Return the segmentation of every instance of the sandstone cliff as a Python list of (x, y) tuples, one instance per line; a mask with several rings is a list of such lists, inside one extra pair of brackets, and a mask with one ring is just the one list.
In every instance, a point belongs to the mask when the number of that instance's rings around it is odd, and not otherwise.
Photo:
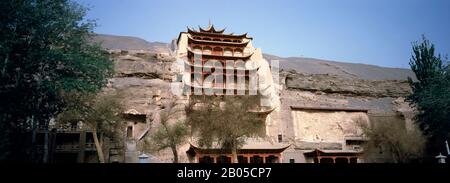
[(406, 80), (366, 80), (355, 78), (343, 78), (335, 75), (323, 74), (306, 74), (300, 73), (292, 72), (287, 74), (285, 83), (288, 90), (299, 90), (316, 92), (333, 93), (351, 96), (383, 97), (402, 97), (408, 95), (411, 91), (409, 84)]
[[(282, 104), (269, 118), (266, 124), (267, 134), (276, 139), (277, 133), (287, 137), (286, 141), (294, 142), (297, 149), (308, 149), (319, 145), (308, 142), (295, 142), (295, 134), (292, 119), (291, 106), (354, 108), (367, 109), (372, 116), (388, 116), (399, 117), (411, 124), (414, 112), (404, 99), (411, 91), (406, 78), (415, 76), (410, 70), (386, 68), (359, 64), (341, 63), (319, 60), (303, 60), (296, 58), (282, 58), (265, 54), (266, 59), (280, 59), (281, 70), (287, 68), (292, 70), (282, 70), (280, 74), (280, 87), (279, 96)], [(158, 126), (158, 116), (164, 102), (175, 99), (182, 108), (184, 100), (173, 95), (170, 90), (170, 84), (173, 74), (170, 67), (175, 60), (171, 55), (170, 44), (153, 44), (137, 38), (110, 36), (103, 35), (96, 37), (95, 41), (101, 42), (103, 46), (109, 50), (115, 64), (116, 76), (110, 80), (107, 89), (120, 91), (124, 93), (123, 98), (123, 104), (127, 110), (134, 115), (145, 116), (145, 121), (129, 123), (131, 125), (136, 125), (136, 143), (132, 150), (148, 152), (152, 150), (144, 146), (146, 137)], [(160, 162), (171, 162), (171, 155), (169, 150), (158, 153), (154, 151), (150, 152), (157, 157)], [(187, 161), (184, 151), (187, 147), (186, 145), (179, 150), (181, 161)], [(329, 143), (330, 148), (337, 147), (336, 143)]]

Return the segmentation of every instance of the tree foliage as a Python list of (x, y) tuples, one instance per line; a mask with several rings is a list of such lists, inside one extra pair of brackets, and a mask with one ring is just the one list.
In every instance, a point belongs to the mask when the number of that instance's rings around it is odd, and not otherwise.
[[(97, 45), (91, 44), (89, 40), (92, 33), (92, 28), (96, 25), (91, 21), (83, 20), (86, 10), (79, 5), (69, 0), (1, 0), (0, 5), (0, 110), (0, 127), (11, 133), (1, 138), (14, 145), (13, 134), (21, 133), (41, 126), (45, 127), (50, 119), (56, 115), (63, 106), (60, 93), (74, 90), (88, 92), (96, 92), (106, 84), (107, 78), (111, 76), (113, 71), (113, 65), (106, 52)], [(27, 147), (23, 144), (19, 151), (24, 151)], [(25, 157), (17, 154), (16, 156)]]
[(395, 120), (391, 118), (376, 120), (372, 117), (371, 121), (372, 125), (369, 126), (367, 123), (359, 123), (368, 141), (364, 145), (364, 154), (366, 162), (387, 163), (387, 162), (394, 163), (403, 163), (412, 162), (422, 158), (425, 148), (426, 138), (418, 128), (416, 127), (407, 130), (404, 120)]
[(158, 151), (168, 148), (171, 149), (174, 157), (173, 162), (178, 164), (178, 146), (184, 143), (188, 135), (188, 129), (184, 121), (176, 119), (177, 113), (181, 111), (176, 108), (175, 101), (169, 101), (164, 108), (160, 112), (160, 125), (157, 129), (155, 133), (153, 134), (152, 138), (156, 146)]
[(107, 136), (113, 135), (117, 123), (121, 123), (122, 119), (121, 114), (123, 111), (122, 105), (120, 103), (120, 94), (105, 94), (107, 93), (96, 94), (85, 92), (84, 93), (78, 92), (70, 92), (63, 95), (65, 106), (62, 110), (57, 116), (57, 121), (62, 123), (71, 122), (77, 122), (81, 121), (91, 129), (96, 129), (105, 133), (110, 134)]
[(408, 101), (414, 105), (418, 109), (417, 122), (426, 135), (430, 137), (428, 147), (429, 153), (433, 153), (430, 155), (435, 155), (444, 150), (445, 146), (444, 141), (449, 138), (450, 126), (450, 74), (448, 64), (444, 58), (439, 55), (435, 55), (435, 47), (431, 42), (424, 37), (421, 43), (416, 42), (412, 44), (413, 54), (410, 63), (411, 68), (417, 77), (417, 81), (409, 80), (413, 93), (408, 97)]
[(96, 95), (91, 93), (70, 92), (65, 94), (64, 95), (64, 99), (65, 107), (62, 112), (58, 114), (57, 121), (61, 123), (74, 122), (81, 122), (89, 128), (86, 129), (92, 130), (94, 139), (97, 147), (98, 156), (101, 163), (105, 162), (103, 158), (102, 145), (98, 141), (97, 133), (102, 133), (110, 137), (114, 137), (115, 132), (123, 124), (121, 116), (122, 108), (120, 104), (119, 95), (105, 94)]
[(191, 127), (192, 131), (198, 138), (199, 145), (206, 147), (212, 147), (216, 143), (226, 150), (231, 150), (233, 154), (233, 162), (237, 161), (236, 151), (245, 144), (245, 138), (247, 137), (264, 136), (265, 122), (261, 117), (260, 114), (254, 111), (258, 109), (259, 97), (255, 96), (225, 96), (223, 97), (201, 97), (191, 99), (191, 102), (187, 108), (188, 123)]

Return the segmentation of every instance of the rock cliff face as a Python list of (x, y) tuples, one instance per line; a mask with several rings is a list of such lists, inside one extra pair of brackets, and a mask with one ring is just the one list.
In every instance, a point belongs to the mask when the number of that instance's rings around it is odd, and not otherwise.
[[(338, 76), (323, 74), (310, 74), (298, 73), (295, 71), (281, 71), (280, 77), (282, 89), (280, 92), (281, 105), (279, 109), (271, 114), (270, 119), (267, 124), (268, 133), (273, 135), (274, 139), (277, 133), (295, 141), (298, 137), (299, 132), (306, 129), (296, 129), (295, 123), (305, 123), (300, 118), (296, 119), (292, 118), (298, 114), (291, 107), (327, 108), (342, 109), (366, 109), (369, 116), (391, 116), (395, 118), (401, 118), (411, 126), (414, 115), (413, 109), (403, 100), (411, 91), (407, 81), (395, 80), (369, 80), (342, 78)], [(324, 115), (317, 123), (322, 123), (321, 120), (328, 121)], [(297, 142), (301, 144), (309, 143), (311, 142)], [(316, 113), (321, 113), (324, 111), (316, 111)], [(336, 119), (335, 122), (341, 121)], [(334, 140), (339, 141), (339, 139)]]
[[(327, 144), (316, 142), (300, 141), (296, 136), (300, 130), (295, 130), (295, 124), (300, 122), (294, 119), (291, 106), (350, 108), (367, 109), (370, 116), (389, 116), (401, 119), (411, 126), (414, 115), (413, 109), (403, 100), (411, 91), (405, 78), (414, 77), (411, 71), (404, 69), (394, 69), (375, 66), (360, 65), (322, 61), (303, 61), (288, 62), (291, 58), (282, 58), (265, 54), (266, 59), (280, 59), (281, 70), (287, 68), (296, 70), (280, 71), (280, 87), (279, 95), (282, 105), (271, 114), (266, 122), (266, 134), (276, 142), (278, 135), (283, 135), (283, 142), (292, 143), (296, 149), (308, 149), (327, 146)], [(159, 152), (152, 151), (146, 144), (145, 140), (159, 124), (159, 112), (166, 101), (175, 100), (181, 108), (186, 100), (174, 96), (170, 89), (170, 82), (174, 75), (170, 68), (175, 59), (170, 53), (170, 45), (164, 44), (157, 46), (137, 38), (119, 37), (111, 37), (103, 35), (96, 37), (96, 41), (102, 43), (110, 52), (115, 64), (116, 74), (109, 82), (107, 89), (123, 92), (123, 104), (127, 112), (133, 116), (144, 116), (144, 120), (137, 122), (130, 119), (127, 125), (133, 127), (131, 141), (136, 144), (136, 148), (130, 149), (135, 153), (144, 152), (152, 154), (161, 162), (171, 162), (172, 158), (171, 152), (169, 149)], [(330, 148), (343, 146), (339, 139), (333, 140), (331, 136), (326, 138)], [(181, 162), (188, 162), (185, 153), (186, 145), (179, 149)], [(333, 126), (331, 120), (329, 126)], [(318, 113), (310, 116), (319, 115)], [(182, 118), (183, 114), (178, 117)]]
[(124, 78), (129, 77), (136, 77), (144, 79), (155, 79), (170, 80), (173, 75), (170, 72), (170, 67), (175, 58), (159, 54), (155, 54), (147, 52), (130, 52), (128, 51), (114, 56), (115, 65), (116, 77), (120, 77)]
[[(178, 107), (183, 106), (183, 99), (178, 98), (172, 94), (170, 84), (173, 74), (171, 71), (171, 64), (175, 61), (174, 57), (166, 54), (156, 53), (150, 50), (109, 50), (112, 59), (115, 65), (115, 76), (109, 80), (106, 90), (119, 92), (126, 116), (126, 129), (122, 129), (127, 136), (125, 140), (126, 144), (123, 150), (125, 155), (125, 159), (115, 158), (122, 162), (137, 162), (137, 156), (142, 153), (152, 154), (154, 158), (152, 161), (157, 162), (172, 162), (171, 152), (169, 149), (158, 152), (154, 151), (154, 147), (149, 144), (148, 140), (155, 130), (159, 125), (159, 113), (169, 101), (174, 101), (178, 103)], [(181, 161), (187, 161), (182, 156)], [(182, 113), (179, 118), (183, 117)]]
[[(283, 136), (283, 143), (289, 143), (293, 145), (291, 149), (286, 150), (284, 154), (285, 162), (290, 162), (286, 159), (293, 159), (297, 162), (312, 162), (312, 158), (307, 158), (302, 154), (315, 149), (345, 151), (351, 151), (358, 147), (347, 144), (346, 139), (354, 137), (361, 139), (361, 130), (357, 119), (363, 119), (371, 124), (388, 120), (394, 122), (404, 123), (407, 129), (416, 128), (413, 122), (415, 110), (403, 99), (412, 92), (406, 80), (367, 80), (356, 78), (347, 78), (340, 76), (328, 74), (321, 74), (299, 73), (296, 71), (281, 71), (280, 78), (281, 89), (280, 93), (281, 105), (279, 109), (271, 113), (266, 123), (267, 135), (276, 140), (278, 136)], [(355, 109), (367, 112), (350, 112), (345, 110), (348, 109)], [(292, 107), (307, 108), (298, 110)]]
[(265, 54), (264, 57), (268, 60), (279, 60), (280, 68), (287, 70), (293, 69), (300, 73), (311, 74), (327, 74), (337, 76), (340, 78), (347, 78), (351, 79), (354, 78), (368, 80), (407, 80), (408, 77), (415, 79), (415, 75), (410, 69), (396, 68), (389, 68), (366, 64), (350, 63), (341, 62), (324, 60), (320, 59), (301, 57), (287, 57), (289, 58), (278, 57), (273, 55)]
[(125, 99), (124, 102), (128, 109), (133, 109), (137, 111), (141, 114), (148, 114), (151, 109), (159, 102), (157, 99), (168, 99), (172, 98), (170, 90), (170, 81), (172, 76), (170, 70), (170, 66), (174, 60), (173, 57), (160, 55), (160, 54), (143, 51), (134, 51), (129, 50), (125, 51), (111, 51), (111, 55), (114, 61), (115, 67), (115, 76), (110, 80), (109, 87), (121, 91)]
[(93, 38), (93, 42), (99, 43), (103, 47), (110, 50), (141, 50), (154, 53), (169, 54), (170, 51), (169, 46), (167, 43), (154, 42), (149, 42), (140, 38), (125, 36), (108, 35), (100, 34), (96, 34)]
[(345, 95), (349, 96), (353, 96), (382, 97), (400, 97), (408, 95), (411, 91), (411, 89), (408, 82), (404, 80), (364, 80), (355, 78), (351, 79), (348, 79), (333, 75), (325, 74), (306, 74), (291, 72), (286, 77), (286, 86), (288, 90), (299, 90), (317, 92), (332, 93)]

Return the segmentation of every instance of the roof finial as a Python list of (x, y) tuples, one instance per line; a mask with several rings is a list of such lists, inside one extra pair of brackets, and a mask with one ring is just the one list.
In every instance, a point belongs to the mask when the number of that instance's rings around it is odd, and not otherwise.
[(212, 27), (211, 19), (209, 19), (207, 30), (210, 30)]

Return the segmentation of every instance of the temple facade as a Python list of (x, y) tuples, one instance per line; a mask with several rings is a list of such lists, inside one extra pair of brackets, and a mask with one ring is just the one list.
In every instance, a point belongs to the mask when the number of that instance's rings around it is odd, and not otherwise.
[(188, 28), (186, 32), (180, 32), (177, 42), (177, 46), (176, 57), (184, 62), (183, 67), (180, 72), (184, 89), (184, 94), (188, 96), (195, 95), (251, 95), (262, 94), (263, 99), (266, 103), (267, 109), (274, 108), (279, 103), (276, 92), (276, 84), (273, 80), (269, 64), (263, 57), (261, 49), (253, 47), (252, 42), (253, 38), (247, 36), (247, 34), (226, 34), (224, 29), (216, 30), (214, 25), (210, 25), (205, 29), (199, 27), (199, 30)]
[[(290, 146), (285, 144), (273, 143), (266, 139), (254, 138), (249, 138), (243, 146), (237, 151), (238, 163), (279, 163), (283, 162), (283, 158), (282, 153)], [(209, 148), (203, 148), (197, 145), (191, 143), (189, 149), (186, 153), (190, 156), (192, 160), (191, 162), (198, 163), (232, 163), (232, 158), (231, 151), (229, 150), (222, 149), (218, 146)]]
[[(276, 84), (273, 80), (269, 64), (263, 57), (261, 50), (253, 47), (252, 42), (253, 39), (246, 34), (226, 34), (224, 29), (217, 30), (211, 23), (207, 28), (200, 28), (196, 30), (188, 27), (186, 32), (180, 32), (177, 42), (177, 59), (183, 63), (179, 73), (180, 80), (183, 87), (183, 95), (190, 99), (193, 95), (206, 96), (237, 95), (259, 95), (262, 101), (260, 110), (256, 111), (262, 115), (262, 123), (265, 123), (268, 114), (276, 108), (279, 102), (277, 97), (276, 88)], [(239, 163), (275, 163), (282, 162), (282, 153), (289, 145), (272, 142), (268, 139), (247, 139), (245, 145), (238, 150), (238, 157)], [(191, 142), (189, 148), (186, 152), (192, 162), (205, 163), (222, 163), (231, 162), (231, 153), (218, 147), (204, 148), (197, 146), (195, 142)]]
[[(216, 30), (212, 24), (206, 29), (199, 28), (199, 32), (188, 27), (188, 31), (180, 33), (178, 41), (178, 49), (177, 53), (178, 57), (183, 59), (185, 71), (183, 79), (185, 94), (190, 95), (194, 93), (201, 95), (209, 92), (215, 95), (225, 94), (227, 92), (234, 94), (241, 92), (248, 93), (248, 87), (242, 86), (238, 87), (237, 80), (238, 76), (248, 82), (251, 71), (256, 71), (256, 67), (241, 68), (239, 73), (234, 69), (238, 67), (237, 62), (245, 64), (254, 53), (250, 43), (251, 39), (245, 34), (240, 35), (224, 34), (224, 30)], [(223, 72), (228, 68), (233, 69), (232, 73), (228, 72)]]

